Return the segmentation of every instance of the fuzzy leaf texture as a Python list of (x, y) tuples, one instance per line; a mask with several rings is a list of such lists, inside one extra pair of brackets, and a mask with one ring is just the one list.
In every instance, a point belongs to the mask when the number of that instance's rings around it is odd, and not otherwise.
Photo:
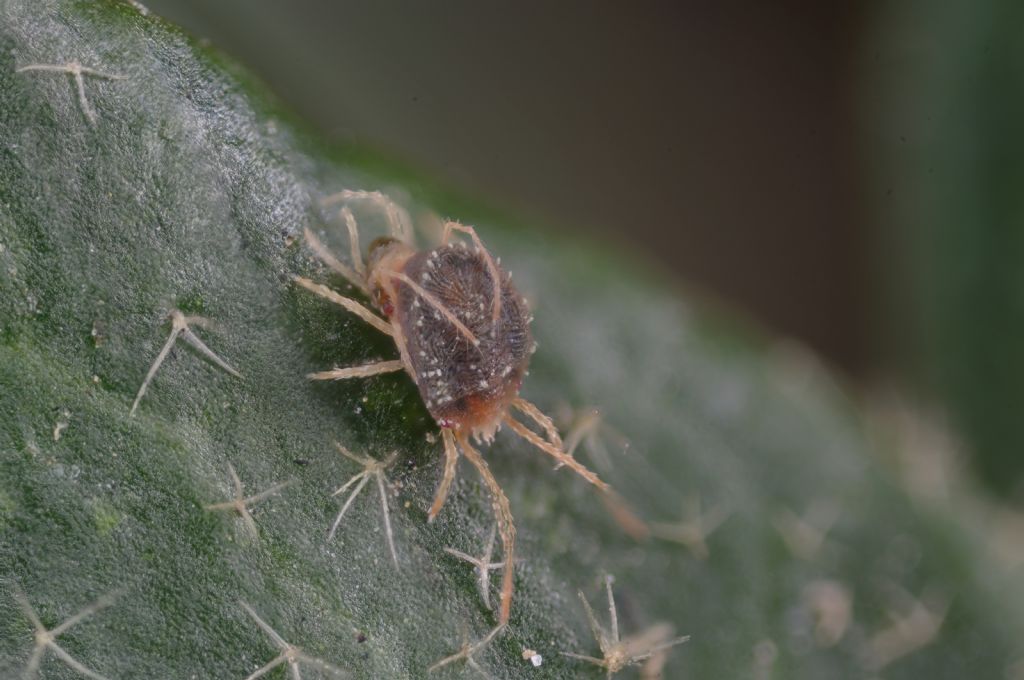
[[(629, 634), (664, 620), (692, 639), (670, 652), (666, 678), (1000, 678), (1020, 655), (1020, 611), (978, 536), (962, 526), (951, 509), (918, 506), (876, 459), (855, 407), (812, 359), (692, 308), (676, 291), (600, 247), (493, 217), (351, 149), (329, 150), (280, 113), (243, 72), (172, 27), (128, 3), (6, 0), (0, 25), (0, 675), (16, 678), (30, 662), (36, 642), (21, 596), (50, 630), (108, 592), (113, 602), (60, 633), (55, 642), (81, 665), (108, 678), (244, 678), (281, 653), (240, 604), (245, 602), (288, 642), (357, 678), (427, 678), (427, 666), (493, 627), (470, 567), (443, 550), (480, 554), (494, 524), (486, 492), (473, 470), (463, 463), (452, 497), (434, 524), (425, 518), (444, 460), (435, 429), (411, 381), (403, 373), (335, 383), (311, 383), (310, 371), (398, 357), (392, 342), (353, 316), (293, 285), (296, 273), (346, 289), (310, 256), (301, 230), (315, 228), (341, 257), (348, 253), (343, 224), (318, 199), (341, 189), (386, 189), (409, 207), (427, 243), (434, 212), (473, 222), (534, 305), (539, 346), (523, 394), (549, 413), (597, 406), (607, 425), (576, 454), (605, 477), (642, 518), (652, 523), (677, 521), (696, 500), (721, 522), (702, 549), (661, 538), (634, 541), (611, 517), (593, 488), (506, 431), (484, 452), (510, 498), (520, 537), (511, 627), (475, 659), (492, 678), (600, 678), (604, 672), (558, 652), (599, 655), (576, 590), (606, 617), (601, 578), (614, 574), (621, 630)], [(360, 469), (334, 449), (333, 442), (381, 459), (396, 451), (387, 486), (399, 566), (395, 569), (385, 540), (377, 484), (370, 480), (329, 542), (326, 534), (344, 498), (330, 494)], [(235, 379), (179, 338), (132, 416), (135, 393), (170, 332), (171, 310), (211, 320), (193, 333), (242, 375)], [(250, 495), (289, 482), (251, 508), (256, 535), (239, 515), (207, 508), (233, 497), (230, 464)], [(73, 61), (121, 80), (83, 74), (85, 109), (72, 75), (18, 67)], [(38, 668), (44, 678), (82, 677), (47, 647)], [(385, 230), (379, 212), (357, 205), (364, 244)], [(797, 516), (828, 530), (823, 543), (792, 528)], [(458, 662), (434, 677), (474, 677), (478, 672)], [(536, 669), (521, 657), (524, 647), (544, 656)], [(303, 677), (331, 677), (313, 665), (302, 666)], [(286, 678), (287, 663), (265, 677)]]

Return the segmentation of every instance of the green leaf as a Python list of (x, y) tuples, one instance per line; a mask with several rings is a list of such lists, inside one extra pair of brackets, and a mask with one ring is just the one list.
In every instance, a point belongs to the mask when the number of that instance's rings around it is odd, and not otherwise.
[[(580, 452), (648, 522), (670, 522), (695, 498), (725, 521), (707, 538), (708, 558), (670, 540), (633, 541), (612, 518), (594, 489), (506, 432), (484, 451), (509, 496), (520, 536), (511, 627), (476, 657), (488, 675), (505, 678), (602, 678), (603, 672), (559, 653), (599, 654), (576, 591), (583, 590), (603, 616), (602, 576), (614, 574), (620, 626), (628, 634), (665, 620), (692, 640), (672, 650), (665, 677), (865, 678), (884, 653), (877, 635), (891, 626), (888, 610), (907, 612), (910, 593), (932, 609), (916, 617), (920, 647), (895, 660), (884, 669), (885, 678), (1000, 677), (1022, 652), (1019, 597), (1007, 596), (1007, 577), (948, 507), (920, 506), (877, 464), (855, 408), (810, 358), (691, 308), (668, 286), (616, 254), (494, 216), (351, 149), (325, 153), (315, 137), (297, 130), (243, 74), (163, 22), (115, 2), (42, 3), (9, 0), (0, 25), (0, 660), (4, 675), (20, 674), (33, 652), (33, 625), (23, 602), (51, 629), (108, 592), (114, 601), (61, 633), (56, 643), (82, 665), (109, 678), (244, 678), (281, 652), (245, 609), (243, 601), (288, 642), (358, 678), (425, 677), (428, 665), (491, 630), (496, 618), (482, 604), (471, 569), (443, 548), (480, 555), (494, 522), (485, 490), (466, 465), (439, 520), (425, 521), (443, 459), (434, 424), (404, 373), (329, 384), (309, 383), (307, 372), (397, 356), (393, 343), (354, 317), (290, 283), (296, 273), (344, 287), (313, 261), (300, 236), (307, 225), (319, 230), (337, 253), (347, 253), (343, 225), (318, 200), (342, 188), (386, 190), (411, 209), (426, 242), (436, 212), (473, 222), (534, 305), (539, 348), (523, 394), (549, 412), (595, 404), (604, 414), (606, 461), (594, 445)], [(330, 542), (325, 537), (343, 499), (330, 494), (360, 469), (335, 451), (333, 441), (380, 459), (397, 450), (387, 486), (399, 566), (391, 564), (375, 483), (364, 487)], [(132, 416), (132, 399), (169, 334), (172, 310), (212, 320), (197, 336), (244, 377), (233, 377), (178, 340)], [(778, 531), (789, 512), (832, 525), (825, 543), (790, 549)], [(209, 509), (233, 496), (230, 465), (250, 495), (289, 482), (252, 508), (256, 536), (237, 515)], [(17, 68), (71, 60), (123, 79), (83, 78), (92, 123), (69, 75)], [(834, 644), (817, 624), (811, 603), (852, 606)], [(379, 211), (357, 206), (364, 242), (385, 230)], [(80, 677), (47, 649), (40, 668), (46, 678)], [(537, 669), (521, 657), (526, 647), (544, 656)], [(461, 662), (436, 676), (473, 675)]]

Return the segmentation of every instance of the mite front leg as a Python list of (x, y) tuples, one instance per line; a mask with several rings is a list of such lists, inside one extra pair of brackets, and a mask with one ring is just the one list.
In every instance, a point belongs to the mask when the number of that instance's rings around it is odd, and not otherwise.
[(358, 274), (365, 277), (366, 271), (365, 266), (362, 260), (357, 223), (353, 214), (347, 206), (343, 206), (339, 212), (340, 215), (345, 222), (347, 230), (349, 234), (350, 254), (353, 264)]
[(403, 370), (405, 366), (401, 360), (377, 362), (373, 364), (335, 369), (307, 374), (307, 379), (318, 380), (337, 380), (367, 377), (379, 374)]
[(474, 228), (454, 221), (445, 222), (441, 245), (447, 245), (450, 239), (452, 230), (460, 231), (469, 235), (476, 247), (484, 257), (492, 282), (493, 289), (492, 318), (492, 323), (496, 323), (500, 317), (501, 309), (501, 282), (497, 264), (481, 241)]
[(343, 190), (322, 199), (321, 204), (325, 206), (342, 203), (352, 200), (365, 200), (378, 206), (385, 213), (391, 235), (411, 246), (415, 246), (415, 240), (411, 225), (411, 220), (407, 212), (386, 195), (379, 191)]
[(330, 301), (344, 308), (348, 311), (355, 314), (376, 329), (390, 336), (395, 336), (391, 324), (355, 300), (342, 296), (329, 288), (304, 277), (296, 276), (292, 279), (299, 285), (313, 293)]
[(402, 272), (384, 271), (384, 275), (402, 282), (411, 288), (415, 293), (438, 312), (470, 342), (475, 346), (479, 346), (480, 342), (468, 327), (449, 309), (437, 298)]
[(350, 241), (352, 248), (353, 268), (339, 261), (309, 228), (304, 229), (304, 237), (310, 248), (316, 256), (333, 271), (341, 275), (365, 294), (370, 295), (369, 290), (365, 282), (364, 274), (365, 268), (358, 250), (358, 233), (356, 229), (355, 221), (350, 212), (345, 215), (347, 209), (343, 209), (343, 216), (348, 224), (348, 218), (352, 218), (349, 225)]

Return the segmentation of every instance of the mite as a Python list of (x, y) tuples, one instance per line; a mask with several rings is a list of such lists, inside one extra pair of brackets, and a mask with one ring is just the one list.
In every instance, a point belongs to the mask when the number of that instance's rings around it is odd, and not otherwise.
[[(304, 238), (317, 257), (367, 295), (378, 312), (309, 279), (295, 276), (295, 283), (337, 304), (394, 339), (400, 359), (309, 374), (310, 379), (335, 380), (366, 377), (404, 369), (414, 381), (427, 408), (441, 430), (445, 456), (444, 473), (427, 516), (432, 521), (444, 505), (455, 476), (459, 456), (463, 454), (478, 471), (489, 491), (502, 542), (504, 567), (498, 628), (509, 620), (513, 589), (515, 529), (507, 497), (472, 442), (490, 442), (503, 425), (604, 491), (609, 487), (567, 452), (552, 420), (518, 394), (535, 346), (530, 333), (531, 316), (527, 304), (497, 260), (490, 255), (473, 228), (454, 222), (445, 223), (441, 244), (430, 250), (416, 250), (408, 215), (380, 192), (343, 191), (324, 200), (325, 206), (359, 199), (373, 202), (385, 212), (392, 236), (373, 240), (364, 265), (355, 217), (346, 205), (339, 212), (348, 229), (352, 264), (341, 263), (307, 228)], [(543, 431), (541, 436), (513, 417), (514, 411), (523, 415)], [(452, 240), (456, 232), (467, 235), (469, 242)]]

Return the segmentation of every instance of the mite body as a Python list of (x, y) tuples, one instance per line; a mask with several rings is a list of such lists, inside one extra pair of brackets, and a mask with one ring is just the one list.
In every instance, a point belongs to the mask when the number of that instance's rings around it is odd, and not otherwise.
[[(402, 266), (398, 270), (410, 280), (418, 283), (421, 291), (400, 283), (387, 290), (381, 280), (374, 294), (381, 302), (379, 306), (392, 323), (402, 329), (408, 353), (408, 371), (417, 385), (427, 408), (440, 427), (467, 431), (476, 438), (490, 440), (518, 393), (528, 365), (533, 344), (529, 330), (530, 316), (526, 305), (507, 275), (494, 265), (500, 284), (500, 306), (496, 315), (491, 268), (485, 255), (461, 242), (410, 254), (408, 246), (398, 240), (376, 246), (391, 251), (380, 260), (386, 262), (401, 258)], [(461, 323), (465, 330), (460, 329), (432, 304), (424, 301), (423, 293), (428, 294)]]
[[(373, 241), (364, 266), (355, 217), (346, 206), (340, 210), (349, 232), (352, 266), (337, 260), (308, 229), (305, 240), (323, 262), (369, 296), (384, 318), (360, 303), (306, 278), (294, 277), (298, 284), (346, 309), (394, 339), (401, 359), (313, 373), (311, 379), (332, 380), (367, 377), (386, 372), (405, 370), (414, 380), (426, 406), (440, 428), (445, 452), (445, 470), (427, 517), (433, 520), (445, 503), (461, 454), (476, 467), (489, 491), (503, 546), (504, 568), (498, 629), (508, 622), (512, 598), (515, 531), (508, 499), (471, 440), (490, 442), (503, 424), (604, 491), (609, 487), (567, 452), (552, 420), (518, 395), (534, 346), (529, 327), (532, 318), (526, 302), (471, 228), (454, 222), (446, 222), (441, 245), (425, 252), (415, 248), (407, 214), (381, 193), (345, 191), (326, 199), (326, 203), (368, 199), (383, 208), (393, 235)], [(512, 416), (518, 410), (540, 429), (540, 435)], [(451, 241), (454, 231), (468, 235), (470, 243)]]

